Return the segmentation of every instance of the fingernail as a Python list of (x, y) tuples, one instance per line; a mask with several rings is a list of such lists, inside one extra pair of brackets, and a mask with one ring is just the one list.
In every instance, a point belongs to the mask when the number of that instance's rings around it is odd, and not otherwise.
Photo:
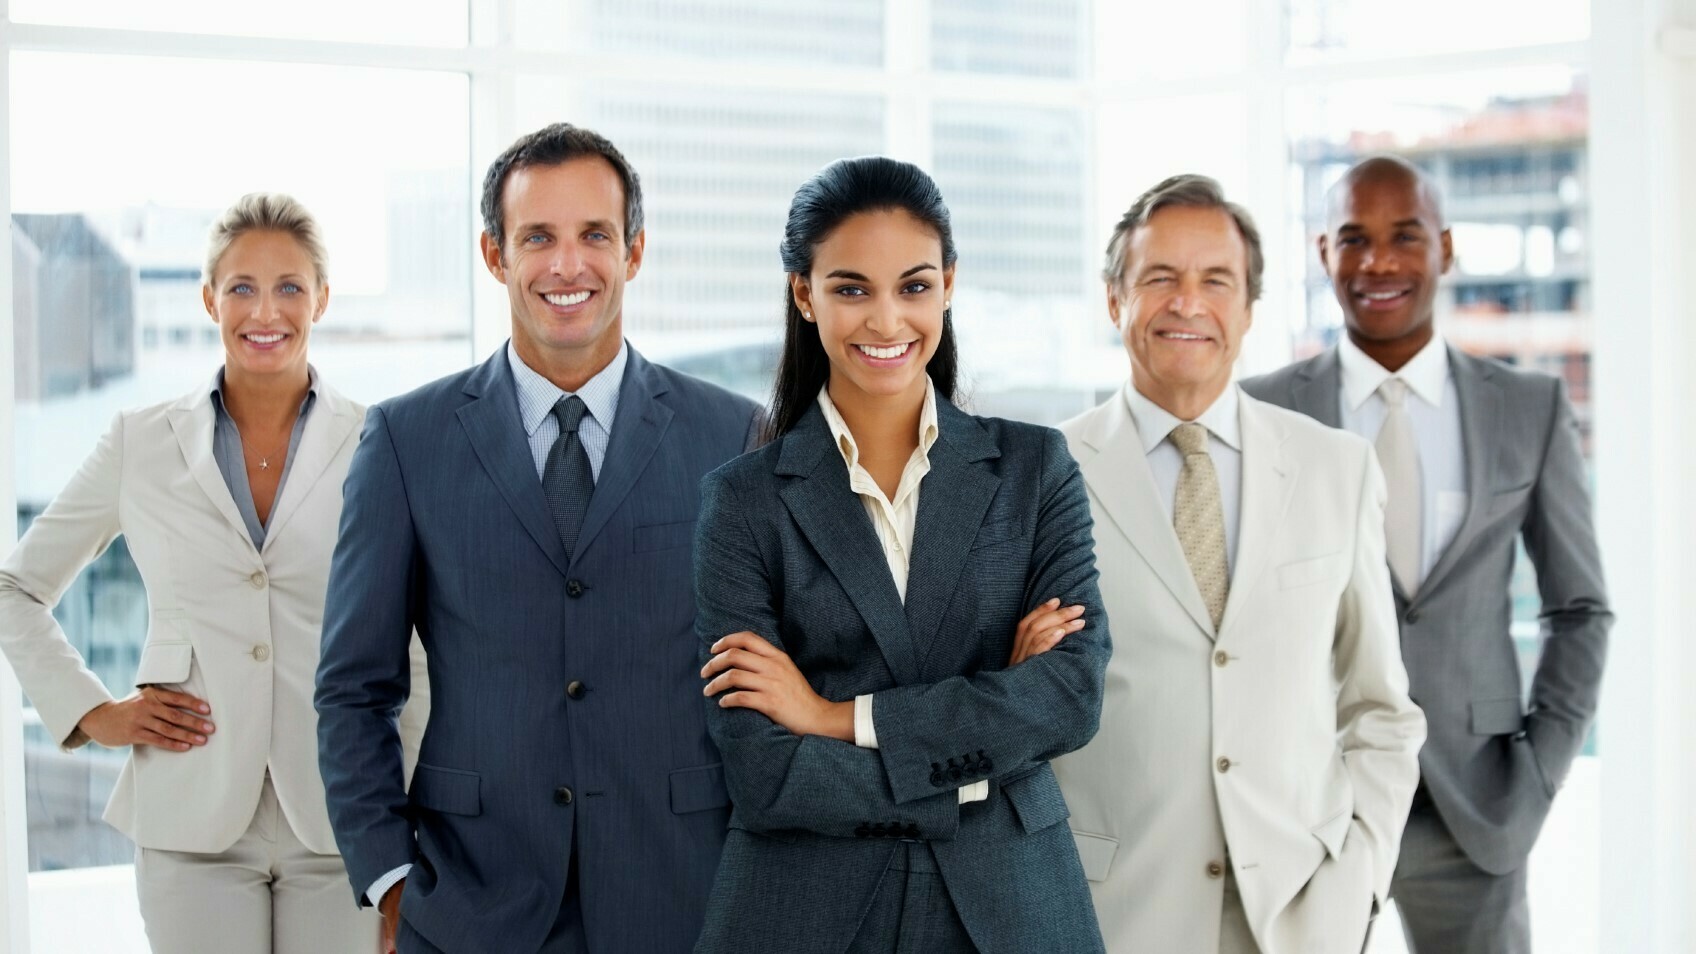
[(202, 731), (210, 733), (214, 730), (214, 726), (210, 723), (203, 723)]
[(1059, 598), (1053, 598), (1048, 601), (1048, 605), (1054, 606), (1058, 606), (1060, 602)]
[(204, 744), (207, 741), (205, 736), (201, 735), (196, 735), (196, 742)]
[(205, 704), (201, 704), (199, 707), (199, 711), (200, 711), (204, 714), (209, 714), (209, 706)]

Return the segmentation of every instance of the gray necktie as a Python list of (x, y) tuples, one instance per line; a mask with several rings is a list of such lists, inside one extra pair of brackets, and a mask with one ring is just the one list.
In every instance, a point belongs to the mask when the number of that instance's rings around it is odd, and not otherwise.
[(1170, 439), (1183, 455), (1183, 463), (1176, 487), (1173, 510), (1174, 529), (1216, 631), (1221, 623), (1228, 592), (1229, 578), (1223, 510), (1217, 474), (1208, 449), (1208, 431), (1197, 422), (1178, 425), (1170, 434)]
[(1387, 558), (1393, 574), (1409, 597), (1414, 596), (1421, 581), (1422, 491), (1419, 455), (1411, 420), (1406, 407), (1407, 385), (1399, 378), (1388, 378), (1377, 390), (1387, 407), (1387, 414), (1375, 441), (1376, 451), (1385, 476), (1387, 491), (1386, 520)]
[(594, 486), (594, 479), (589, 459), (578, 434), (579, 425), (587, 409), (581, 398), (574, 395), (560, 398), (550, 411), (558, 419), (560, 432), (547, 455), (542, 482), (544, 494), (568, 559), (573, 552)]

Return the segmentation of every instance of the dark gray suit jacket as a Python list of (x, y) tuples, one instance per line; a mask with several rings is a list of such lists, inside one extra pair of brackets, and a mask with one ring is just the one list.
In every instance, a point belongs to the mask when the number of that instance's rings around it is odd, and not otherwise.
[[(1512, 368), (1449, 348), (1450, 366), (1460, 403), (1469, 505), (1459, 530), (1411, 602), (1398, 584), (1395, 593), (1411, 696), (1427, 715), (1428, 738), (1419, 756), (1424, 782), (1443, 819), (1466, 854), (1482, 869), (1501, 875), (1523, 864), (1596, 711), (1611, 614), (1607, 605), (1576, 421), (1562, 382), (1546, 374)], [(1341, 426), (1341, 363), (1335, 348), (1311, 359), (1241, 383), (1245, 391), (1262, 400), (1303, 412), (1331, 426)], [(1510, 637), (1510, 577), (1520, 536), (1535, 568), (1542, 601), (1543, 652), (1532, 683), (1530, 707), (1523, 708), (1517, 651)]]
[[(435, 946), (450, 952), (537, 951), (559, 911), (574, 845), (589, 950), (683, 953), (697, 938), (728, 818), (728, 795), (702, 713), (689, 575), (701, 476), (743, 451), (758, 409), (741, 397), (629, 355), (611, 438), (574, 554), (566, 554), (546, 504), (522, 426), (505, 348), (481, 365), (372, 408), (350, 470), (328, 594), (317, 693), (321, 765), (336, 836), (359, 900), (378, 876), (413, 861), (401, 907), (404, 919)], [(409, 793), (404, 787), (394, 716), (408, 692), (407, 642), (414, 626), (428, 651), (432, 710)]]
[[(1048, 760), (1082, 746), (1096, 733), (1110, 644), (1094, 566), (1091, 518), (1082, 480), (1061, 436), (1051, 429), (970, 416), (939, 399), (939, 434), (921, 490), (905, 606), (897, 593), (879, 541), (816, 405), (787, 436), (714, 472), (704, 483), (696, 556), (698, 627), (704, 648), (728, 633), (749, 629), (787, 651), (818, 693), (836, 702), (873, 692), (877, 751), (818, 736), (797, 737), (752, 709), (723, 709), (708, 701), (708, 725), (722, 753), (733, 806), (730, 832), (698, 952), (840, 953), (854, 937), (901, 837), (929, 842), (957, 913), (982, 954), (1100, 951), (1100, 935), (1061, 794)], [(1086, 607), (1088, 626), (1042, 655), (1007, 668), (1017, 621), (1031, 608), (1053, 596)], [(992, 781), (987, 801), (959, 806), (957, 789), (985, 777)]]

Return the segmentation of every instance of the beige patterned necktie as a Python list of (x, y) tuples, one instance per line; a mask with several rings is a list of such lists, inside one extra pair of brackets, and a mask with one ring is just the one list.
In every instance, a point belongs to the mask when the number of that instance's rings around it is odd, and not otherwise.
[(1388, 561), (1393, 574), (1409, 598), (1414, 596), (1421, 581), (1422, 491), (1419, 455), (1411, 420), (1406, 407), (1407, 385), (1400, 378), (1388, 378), (1377, 390), (1387, 407), (1387, 414), (1375, 442), (1376, 452), (1385, 477), (1387, 493), (1386, 516), (1386, 544)]
[(1216, 632), (1221, 623), (1229, 587), (1229, 576), (1223, 511), (1217, 474), (1208, 449), (1208, 433), (1203, 425), (1194, 422), (1178, 425), (1170, 434), (1170, 439), (1183, 455), (1183, 465), (1177, 483), (1173, 511), (1174, 528)]

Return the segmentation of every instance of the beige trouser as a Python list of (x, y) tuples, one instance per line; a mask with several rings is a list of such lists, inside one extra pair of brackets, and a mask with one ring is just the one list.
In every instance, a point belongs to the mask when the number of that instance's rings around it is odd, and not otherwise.
[(1248, 923), (1236, 880), (1229, 864), (1227, 864), (1224, 885), (1224, 901), (1222, 910), (1219, 949), (1220, 954), (1258, 954), (1259, 950)]
[(153, 954), (370, 954), (378, 948), (379, 921), (373, 908), (357, 908), (340, 855), (314, 854), (299, 841), (279, 806), (268, 776), (251, 825), (230, 849), (216, 854), (138, 849), (136, 868), (138, 899)]

